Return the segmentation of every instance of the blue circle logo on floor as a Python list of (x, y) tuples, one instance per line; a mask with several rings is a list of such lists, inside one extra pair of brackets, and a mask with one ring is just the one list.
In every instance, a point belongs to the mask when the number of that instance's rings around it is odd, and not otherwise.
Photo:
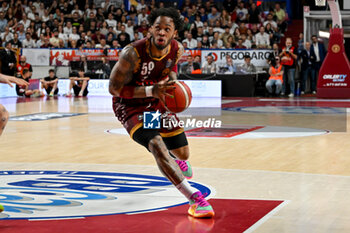
[[(154, 211), (168, 208), (187, 203), (186, 199), (180, 193), (166, 178), (157, 176), (122, 173), (79, 171), (0, 171), (0, 202), (6, 210), (0, 214), (0, 219), (36, 219), (69, 218), (116, 214), (129, 214)], [(196, 182), (190, 182), (191, 185), (204, 193), (210, 194), (212, 189)]]

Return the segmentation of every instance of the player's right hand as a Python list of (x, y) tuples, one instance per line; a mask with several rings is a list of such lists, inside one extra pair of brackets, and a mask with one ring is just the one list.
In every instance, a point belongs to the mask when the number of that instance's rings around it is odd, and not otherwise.
[(158, 83), (153, 86), (153, 88), (152, 93), (155, 98), (159, 98), (164, 104), (165, 100), (165, 96), (167, 96), (171, 98), (174, 98), (174, 96), (170, 94), (169, 95), (169, 91), (173, 90), (177, 87), (174, 86), (175, 81), (172, 81), (174, 80), (163, 83)]
[[(29, 83), (26, 81), (22, 79), (14, 77), (11, 77), (10, 82), (11, 80), (11, 82), (23, 87), (28, 87)], [(10, 83), (9, 85), (12, 87), (12, 86)]]
[(22, 86), (26, 87), (30, 84), (29, 83), (22, 79), (17, 78), (13, 76), (11, 76), (0, 74), (0, 82), (2, 82), (9, 85), (9, 86), (13, 87), (14, 86), (10, 83), (14, 83), (20, 86)]

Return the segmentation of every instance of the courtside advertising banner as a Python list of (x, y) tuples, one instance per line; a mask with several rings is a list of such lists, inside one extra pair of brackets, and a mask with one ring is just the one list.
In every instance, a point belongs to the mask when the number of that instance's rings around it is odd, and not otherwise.
[(23, 48), (22, 51), (22, 55), (26, 56), (27, 60), (27, 63), (31, 64), (33, 66), (49, 66), (50, 64), (50, 49), (44, 49), (46, 48), (39, 49), (35, 49)]
[(246, 55), (250, 55), (252, 64), (259, 67), (267, 67), (269, 66), (267, 62), (267, 60), (271, 52), (271, 50), (202, 50), (201, 52), (202, 62), (203, 65), (206, 60), (206, 57), (210, 54), (214, 57), (214, 61), (218, 64), (222, 64), (226, 63), (226, 56), (229, 55), (233, 60), (234, 64), (238, 65), (244, 63), (244, 56)]
[(344, 9), (346, 10), (350, 10), (350, 1), (344, 1)]
[(15, 87), (15, 84), (13, 84), (13, 88), (12, 89), (9, 85), (5, 84), (1, 84), (0, 87), (0, 98), (5, 97), (16, 97), (17, 95)]
[[(193, 97), (221, 98), (221, 80), (183, 80), (190, 88), (192, 92)], [(109, 80), (96, 80), (92, 79), (89, 81), (88, 88), (89, 93), (88, 96), (110, 96), (109, 89)], [(58, 83), (59, 92), (60, 96), (66, 94), (69, 90), (69, 86), (70, 80), (68, 79), (60, 79)]]
[[(80, 61), (81, 56), (84, 55), (87, 57), (87, 60), (100, 60), (105, 54), (103, 49), (80, 49), (82, 50), (76, 49), (51, 49), (50, 52), (50, 64), (53, 66), (69, 66), (69, 62), (72, 61)], [(108, 49), (107, 51), (108, 59), (111, 60), (117, 61), (118, 59), (118, 50), (116, 49)]]

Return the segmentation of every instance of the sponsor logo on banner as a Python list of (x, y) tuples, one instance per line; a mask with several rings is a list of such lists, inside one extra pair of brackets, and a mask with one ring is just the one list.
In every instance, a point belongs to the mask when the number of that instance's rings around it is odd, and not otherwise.
[(233, 60), (235, 64), (243, 64), (244, 62), (244, 56), (249, 54), (252, 59), (252, 63), (256, 66), (263, 67), (267, 67), (269, 66), (267, 62), (267, 60), (271, 52), (271, 50), (203, 50), (202, 53), (202, 63), (206, 62), (205, 61), (207, 56), (211, 53), (217, 60), (214, 60), (219, 64), (223, 63), (222, 64), (226, 63), (226, 56), (229, 55)]
[[(103, 51), (103, 49), (84, 49), (80, 50), (74, 49), (51, 49), (50, 52), (50, 64), (56, 66), (68, 66), (70, 61), (79, 61), (81, 56), (84, 55), (87, 57), (87, 60), (100, 60), (101, 56), (104, 56)], [(108, 56), (109, 60), (112, 60), (117, 61), (118, 59), (118, 50), (116, 49), (108, 49)]]
[(9, 121), (41, 121), (53, 119), (68, 117), (83, 115), (82, 113), (37, 113), (35, 114), (31, 114), (20, 116), (16, 116), (10, 117)]
[(23, 48), (22, 50), (22, 54), (27, 57), (27, 63), (31, 64), (33, 66), (49, 66), (50, 64), (50, 49), (45, 49), (43, 48), (39, 49), (35, 49)]
[[(323, 84), (323, 86), (330, 87), (347, 87), (348, 85), (349, 84), (345, 82), (347, 77), (347, 75), (345, 74), (337, 74), (333, 75), (325, 74), (324, 76), (323, 74), (323, 79), (326, 80), (327, 83)], [(332, 81), (330, 82), (328, 82), (329, 81), (327, 80)]]
[(328, 79), (333, 81), (334, 82), (344, 82), (347, 76), (348, 75), (343, 74), (327, 75), (327, 74), (323, 76), (323, 79), (327, 80)]
[[(147, 175), (122, 173), (81, 171), (0, 171), (0, 199), (5, 211), (0, 214), (0, 219), (35, 219), (68, 218), (103, 215), (135, 213), (147, 211), (154, 211), (188, 203), (187, 201), (169, 181), (163, 177)], [(190, 182), (191, 186), (200, 190), (201, 192), (210, 194), (211, 190), (207, 187), (198, 183)]]

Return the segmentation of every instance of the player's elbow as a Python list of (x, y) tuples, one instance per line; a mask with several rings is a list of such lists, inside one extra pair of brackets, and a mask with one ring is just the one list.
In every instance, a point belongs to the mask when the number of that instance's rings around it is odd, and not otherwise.
[(109, 88), (109, 92), (112, 96), (119, 97), (119, 93), (117, 89), (112, 85), (110, 83)]

